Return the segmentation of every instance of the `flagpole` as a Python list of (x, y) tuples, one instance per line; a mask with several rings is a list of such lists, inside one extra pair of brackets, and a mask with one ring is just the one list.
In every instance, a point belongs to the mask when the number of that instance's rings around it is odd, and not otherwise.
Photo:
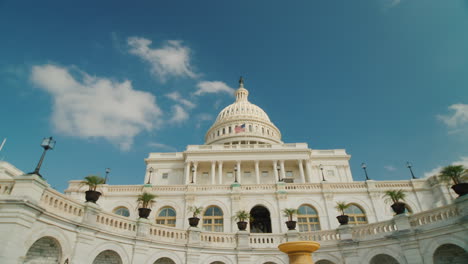
[(1, 144), (0, 147), (0, 152), (2, 150), (5, 143), (7, 139), (8, 138), (4, 138), (4, 139)]

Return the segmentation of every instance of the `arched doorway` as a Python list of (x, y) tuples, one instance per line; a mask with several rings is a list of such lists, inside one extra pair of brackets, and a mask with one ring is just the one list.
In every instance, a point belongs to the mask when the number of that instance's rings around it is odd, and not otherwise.
[(459, 264), (468, 263), (468, 253), (462, 248), (456, 245), (452, 244), (446, 244), (439, 246), (435, 251), (433, 257), (433, 263), (436, 264), (443, 264), (447, 263), (454, 264)]
[(24, 260), (24, 264), (34, 263), (55, 264), (60, 262), (62, 252), (61, 251), (61, 247), (59, 243), (54, 238), (50, 237), (42, 237), (33, 243), (33, 244), (29, 249)]
[(175, 264), (175, 263), (172, 259), (165, 257), (161, 258), (160, 258), (153, 263), (154, 264)]
[(271, 224), (270, 212), (267, 208), (263, 206), (257, 205), (251, 209), (250, 214), (253, 219), (254, 220), (250, 222), (250, 232), (253, 233), (272, 233)]
[(122, 260), (118, 253), (112, 250), (106, 250), (102, 252), (94, 259), (93, 264), (122, 264)]
[(328, 260), (320, 260), (314, 263), (318, 264), (334, 264), (334, 263)]
[(370, 260), (370, 264), (399, 264), (399, 263), (396, 259), (389, 255), (385, 254), (379, 254), (375, 256)]

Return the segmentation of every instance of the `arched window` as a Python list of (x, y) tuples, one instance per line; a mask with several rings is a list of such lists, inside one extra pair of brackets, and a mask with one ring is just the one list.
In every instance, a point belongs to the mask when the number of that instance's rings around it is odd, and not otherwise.
[(156, 218), (156, 224), (164, 225), (168, 226), (175, 227), (176, 221), (176, 212), (173, 208), (169, 207), (163, 207), (159, 212), (157, 217)]
[(353, 204), (352, 204), (346, 209), (344, 210), (345, 214), (349, 216), (349, 223), (347, 224), (356, 225), (367, 224), (367, 218), (364, 211), (357, 205)]
[(62, 252), (60, 244), (54, 238), (50, 237), (42, 237), (33, 243), (33, 244), (29, 249), (25, 257), (24, 263), (46, 263), (44, 264), (53, 263), (59, 263), (62, 256)]
[(303, 205), (299, 207), (297, 217), (298, 221), (299, 231), (302, 232), (315, 231), (320, 230), (320, 225), (318, 215), (315, 209), (312, 207), (308, 205)]
[(371, 259), (370, 264), (399, 264), (399, 263), (396, 259), (389, 255), (385, 254), (378, 254)]
[(219, 207), (215, 206), (211, 206), (206, 209), (206, 210), (204, 214), (203, 221), (203, 230), (208, 231), (219, 232), (223, 232), (223, 213), (221, 209)]
[(153, 263), (154, 264), (175, 264), (175, 263), (172, 259), (165, 257), (161, 258), (158, 259), (158, 260)]
[(452, 244), (443, 244), (436, 249), (433, 255), (433, 263), (435, 264), (452, 263), (467, 263), (468, 257), (468, 252), (466, 251), (462, 248), (456, 245)]
[(118, 207), (113, 210), (113, 213), (119, 215), (126, 217), (129, 217), (130, 215), (130, 214), (129, 210), (125, 207), (121, 206), (122, 207)]
[(106, 250), (102, 252), (94, 259), (93, 264), (109, 263), (116, 264), (122, 264), (122, 260), (119, 254), (112, 250)]

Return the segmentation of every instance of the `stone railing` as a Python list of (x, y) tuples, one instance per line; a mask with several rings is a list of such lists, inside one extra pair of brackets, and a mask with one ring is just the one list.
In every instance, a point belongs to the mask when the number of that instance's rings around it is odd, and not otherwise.
[(249, 185), (241, 185), (240, 188), (243, 191), (249, 192), (250, 191), (255, 191), (253, 192), (262, 191), (269, 191), (273, 192), (276, 191), (276, 184), (261, 184), (263, 185), (256, 184), (253, 184)]
[(457, 207), (453, 205), (448, 205), (446, 206), (437, 208), (432, 210), (419, 213), (410, 216), (409, 219), (411, 226), (414, 227), (425, 225), (441, 221), (445, 221), (445, 220), (459, 216), (459, 213)]
[(284, 242), (286, 242), (286, 238), (285, 234), (250, 234), (249, 239), (250, 247), (253, 248), (277, 248), (278, 245)]
[(187, 241), (187, 231), (160, 225), (152, 224), (149, 230), (149, 236), (152, 240), (159, 241), (169, 242), (177, 244), (185, 244)]
[(126, 217), (110, 213), (104, 212), (100, 212), (96, 217), (96, 221), (98, 225), (108, 231), (122, 233), (128, 235), (136, 235), (136, 220), (131, 220)]
[(63, 217), (71, 216), (73, 220), (78, 221), (82, 218), (84, 210), (84, 206), (80, 203), (72, 199), (61, 193), (49, 188), (45, 190), (41, 198), (40, 205), (50, 212), (54, 213)]
[(213, 247), (220, 248), (218, 247), (235, 248), (237, 244), (235, 234), (226, 233), (214, 232), (201, 232), (200, 238), (203, 245), (209, 247)]
[(301, 232), (299, 236), (300, 240), (313, 241), (336, 241), (340, 239), (339, 233), (335, 230), (323, 230), (323, 231), (303, 232)]
[(11, 191), (15, 182), (13, 181), (15, 180), (5, 179), (0, 179), (0, 195), (6, 195), (10, 194)]
[(155, 185), (157, 186), (152, 186), (152, 188), (151, 190), (157, 193), (162, 192), (183, 192), (187, 191), (187, 186), (185, 185), (169, 185), (159, 186)]
[(397, 230), (397, 228), (393, 220), (394, 219), (391, 220), (364, 225), (360, 225), (352, 227), (352, 237), (356, 239), (373, 238), (376, 236), (378, 236), (382, 235), (386, 233), (393, 232)]

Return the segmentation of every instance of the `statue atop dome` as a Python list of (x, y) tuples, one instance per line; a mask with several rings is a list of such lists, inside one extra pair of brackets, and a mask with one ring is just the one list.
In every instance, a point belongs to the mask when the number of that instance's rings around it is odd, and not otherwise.
[(243, 88), (244, 86), (244, 80), (242, 76), (241, 76), (239, 80), (239, 88)]

